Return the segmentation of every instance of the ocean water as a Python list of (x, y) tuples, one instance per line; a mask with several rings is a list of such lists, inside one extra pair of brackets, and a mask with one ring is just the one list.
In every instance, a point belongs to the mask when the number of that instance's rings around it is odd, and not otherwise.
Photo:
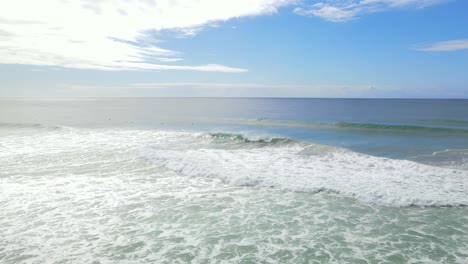
[(468, 263), (468, 100), (290, 99), (155, 98), (6, 98), (0, 100), (0, 263), (342, 263)]

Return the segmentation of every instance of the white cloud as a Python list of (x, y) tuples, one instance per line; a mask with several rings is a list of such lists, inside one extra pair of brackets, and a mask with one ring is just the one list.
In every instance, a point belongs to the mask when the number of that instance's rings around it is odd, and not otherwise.
[[(174, 30), (186, 35), (194, 35), (206, 25), (235, 18), (276, 13), (278, 8), (293, 2), (293, 0), (188, 0), (181, 1), (173, 0), (45, 0), (38, 1), (23, 0), (5, 0), (0, 2), (0, 64), (23, 64), (57, 66), (73, 68), (111, 70), (188, 70), (234, 72), (243, 72), (247, 69), (231, 67), (215, 64), (199, 65), (195, 66), (167, 64), (180, 61), (179, 54), (174, 51), (160, 48), (153, 37), (159, 30)], [(155, 64), (148, 61), (159, 61), (166, 64)]]
[(345, 22), (353, 19), (362, 14), (379, 12), (394, 8), (412, 7), (421, 8), (448, 1), (446, 0), (327, 0), (325, 1), (316, 3), (306, 8), (300, 7), (296, 8), (294, 12), (301, 15), (305, 15), (316, 16), (332, 22)]
[(468, 49), (468, 39), (462, 39), (460, 40), (455, 40), (445, 41), (434, 43), (427, 45), (421, 45), (415, 46), (415, 49), (421, 51), (435, 52), (440, 51), (455, 51), (459, 50)]
[[(282, 6), (303, 4), (302, 0), (1, 0), (0, 5), (0, 64), (19, 64), (87, 69), (112, 70), (186, 70), (228, 72), (245, 72), (247, 69), (222, 65), (209, 61), (201, 65), (182, 65), (183, 55), (176, 51), (162, 48), (161, 43), (157, 38), (159, 32), (163, 30), (175, 31), (179, 35), (190, 37), (196, 35), (207, 26), (216, 27), (224, 21), (242, 17), (273, 14)], [(310, 0), (313, 4), (307, 8), (296, 7), (295, 13), (316, 16), (335, 22), (348, 21), (362, 14), (407, 6), (426, 7), (446, 0)], [(209, 60), (215, 59), (210, 55)]]

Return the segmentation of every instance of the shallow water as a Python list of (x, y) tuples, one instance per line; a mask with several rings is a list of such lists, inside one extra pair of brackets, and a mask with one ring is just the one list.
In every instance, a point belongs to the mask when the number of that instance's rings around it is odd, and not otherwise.
[[(84, 110), (73, 110), (49, 101), (23, 102), (3, 107), (2, 113), (23, 111), (16, 123), (2, 116), (0, 130), (0, 263), (138, 263), (156, 262), (167, 263), (233, 263), (466, 263), (468, 259), (468, 174), (464, 153), (465, 135), (451, 131), (400, 132), (378, 128), (360, 130), (336, 127), (284, 126), (266, 123), (280, 121), (258, 120), (248, 116), (230, 117), (185, 117), (171, 123), (158, 120), (140, 124), (125, 124), (122, 116), (99, 122), (102, 112), (85, 117), (81, 115)], [(410, 141), (414, 137), (431, 145), (415, 143), (412, 148), (394, 143)], [(429, 159), (407, 158), (409, 149), (417, 156), (430, 155)], [(51, 118), (50, 109), (67, 108), (68, 113), (56, 112)], [(109, 110), (105, 102), (97, 101), (94, 106)], [(450, 154), (442, 159), (432, 152), (446, 153), (450, 147)], [(365, 145), (360, 147), (361, 138), (367, 138)], [(435, 137), (443, 140), (430, 144)], [(45, 104), (46, 114), (40, 111)], [(459, 123), (457, 129), (465, 129)]]

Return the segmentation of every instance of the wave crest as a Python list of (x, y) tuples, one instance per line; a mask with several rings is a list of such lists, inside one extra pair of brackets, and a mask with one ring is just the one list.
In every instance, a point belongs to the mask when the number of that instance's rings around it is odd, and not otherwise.
[(294, 140), (289, 138), (275, 137), (250, 137), (242, 134), (230, 133), (225, 133), (220, 132), (216, 133), (209, 133), (209, 136), (218, 141), (232, 141), (242, 143), (252, 143), (275, 144), (296, 144), (300, 142), (301, 141)]

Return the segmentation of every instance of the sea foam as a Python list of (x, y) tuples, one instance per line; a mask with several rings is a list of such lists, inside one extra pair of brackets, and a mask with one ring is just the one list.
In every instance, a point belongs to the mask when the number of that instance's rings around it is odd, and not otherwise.
[[(132, 158), (150, 160), (154, 165), (168, 169), (189, 177), (204, 177), (220, 179), (229, 184), (277, 188), (287, 190), (305, 192), (327, 191), (366, 202), (394, 206), (468, 206), (468, 171), (432, 166), (410, 161), (370, 156), (341, 148), (294, 140), (286, 138), (224, 133), (185, 132), (145, 130), (71, 129), (63, 130), (44, 130), (40, 133), (22, 133), (14, 135), (6, 135), (2, 139), (3, 151), (0, 155), (4, 162), (11, 161), (8, 166), (4, 166), (5, 174), (19, 172), (25, 168), (20, 164), (13, 161), (31, 156), (88, 151), (99, 159), (99, 153), (105, 150), (126, 151), (136, 149), (141, 156)], [(42, 163), (31, 164), (29, 169), (34, 170)]]
[[(280, 188), (294, 191), (309, 192), (327, 191), (358, 199), (365, 202), (396, 206), (461, 206), (468, 205), (468, 171), (458, 170), (431, 166), (405, 160), (398, 160), (371, 156), (344, 149), (310, 143), (273, 138), (253, 140), (234, 134), (230, 137), (225, 134), (211, 134), (211, 138), (203, 139), (199, 136), (179, 134), (172, 142), (154, 143), (143, 150), (143, 155), (155, 163), (187, 176), (219, 178), (228, 183), (239, 185), (248, 185)], [(193, 137), (193, 142), (186, 137)], [(276, 144), (283, 141), (286, 144)], [(220, 142), (220, 137), (225, 140)]]

